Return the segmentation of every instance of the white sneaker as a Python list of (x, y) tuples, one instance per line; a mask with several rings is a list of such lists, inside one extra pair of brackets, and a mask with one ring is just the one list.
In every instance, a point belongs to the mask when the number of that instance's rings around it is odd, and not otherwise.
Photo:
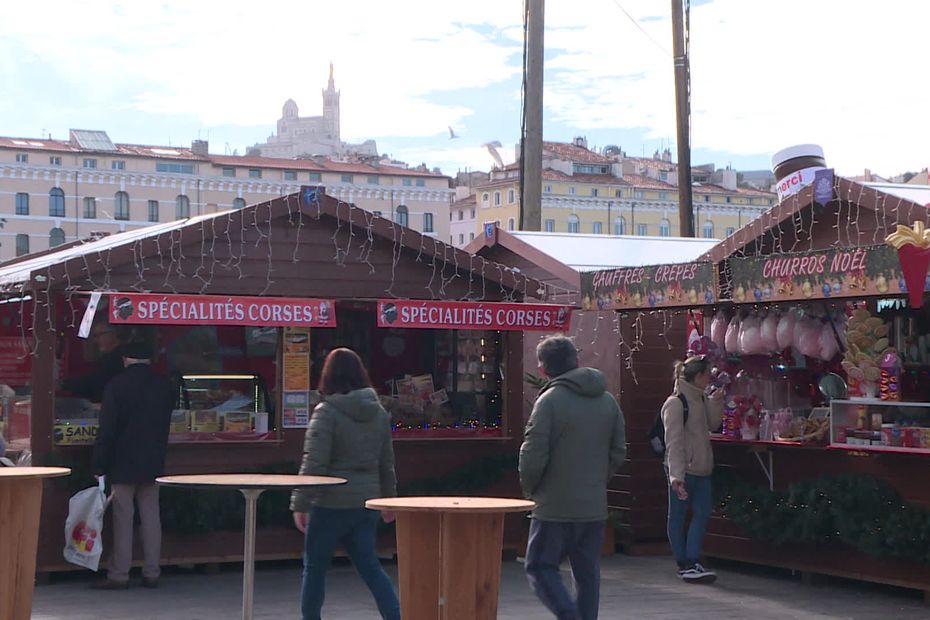
[(699, 563), (695, 563), (693, 566), (680, 573), (680, 575), (683, 581), (691, 583), (704, 584), (712, 584), (717, 578), (716, 574), (712, 571), (708, 570)]

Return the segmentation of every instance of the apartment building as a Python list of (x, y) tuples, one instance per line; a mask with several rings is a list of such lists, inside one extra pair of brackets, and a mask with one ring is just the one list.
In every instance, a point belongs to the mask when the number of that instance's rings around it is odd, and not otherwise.
[[(626, 157), (619, 149), (604, 154), (589, 150), (583, 137), (570, 143), (544, 142), (542, 185), (542, 230), (549, 232), (649, 236), (679, 236), (677, 169), (668, 151), (649, 158)], [(692, 187), (696, 237), (723, 239), (767, 210), (777, 201), (773, 192), (738, 186), (736, 170), (708, 171), (704, 166), (697, 169)], [(473, 188), (477, 213), (471, 224), (476, 235), (481, 234), (485, 223), (493, 222), (505, 230), (519, 230), (520, 197), (519, 164), (493, 170), (488, 181)], [(452, 205), (450, 215), (453, 222), (468, 222), (472, 204), (461, 198)], [(469, 241), (465, 230), (456, 230), (450, 241), (458, 246)]]
[(114, 144), (104, 131), (71, 130), (68, 140), (0, 137), (0, 260), (47, 249), (70, 241), (243, 206), (298, 191), (301, 185), (324, 185), (328, 194), (442, 240), (449, 236), (449, 207), (454, 195), (449, 178), (437, 172), (384, 164), (375, 158), (364, 161), (337, 161), (320, 157), (305, 160), (211, 155), (206, 141), (194, 141), (190, 147)]

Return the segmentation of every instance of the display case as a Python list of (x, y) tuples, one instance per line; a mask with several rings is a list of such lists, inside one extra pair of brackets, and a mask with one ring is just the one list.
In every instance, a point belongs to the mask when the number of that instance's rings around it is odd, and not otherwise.
[(261, 377), (255, 374), (182, 374), (178, 389), (178, 399), (176, 408), (172, 414), (170, 430), (171, 441), (221, 438), (246, 438), (250, 435), (263, 435), (268, 433), (272, 420), (271, 402)]
[(834, 400), (831, 404), (831, 448), (848, 450), (930, 454), (930, 403), (918, 402), (906, 402), (876, 399), (856, 399), (852, 400)]

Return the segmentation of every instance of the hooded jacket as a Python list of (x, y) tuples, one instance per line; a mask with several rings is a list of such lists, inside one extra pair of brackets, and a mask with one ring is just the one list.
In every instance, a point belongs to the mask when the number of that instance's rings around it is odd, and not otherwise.
[[(721, 422), (723, 404), (722, 400), (711, 400), (706, 398), (702, 389), (680, 378), (676, 383), (674, 392), (665, 402), (661, 412), (665, 430), (666, 452), (665, 462), (669, 473), (669, 482), (684, 481), (686, 474), (705, 476), (711, 475), (714, 465), (713, 454), (710, 438), (710, 432), (717, 429)], [(686, 427), (683, 418), (683, 407), (678, 395), (680, 393), (685, 396), (689, 406), (689, 415)]]
[(365, 388), (342, 394), (327, 395), (314, 410), (305, 435), (304, 455), (299, 473), (303, 475), (320, 475), (341, 477), (348, 480), (347, 484), (316, 490), (295, 490), (292, 495), (291, 510), (297, 512), (307, 512), (311, 506), (340, 509), (363, 508), (367, 499), (396, 496), (396, 484), (390, 420), (373, 388)]
[(607, 485), (610, 478), (623, 464), (626, 457), (625, 424), (623, 415), (614, 397), (606, 391), (606, 379), (600, 371), (590, 368), (576, 368), (552, 379), (541, 389), (526, 428), (524, 441), (520, 449), (519, 472), (524, 495), (537, 503), (532, 517), (545, 521), (572, 521), (579, 522), (602, 521), (607, 518)]

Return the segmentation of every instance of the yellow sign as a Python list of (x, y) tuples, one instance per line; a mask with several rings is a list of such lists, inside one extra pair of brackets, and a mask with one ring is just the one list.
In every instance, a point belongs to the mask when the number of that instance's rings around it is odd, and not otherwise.
[(94, 443), (98, 432), (98, 424), (95, 422), (76, 421), (68, 423), (55, 424), (53, 428), (54, 443), (57, 445), (86, 445)]

